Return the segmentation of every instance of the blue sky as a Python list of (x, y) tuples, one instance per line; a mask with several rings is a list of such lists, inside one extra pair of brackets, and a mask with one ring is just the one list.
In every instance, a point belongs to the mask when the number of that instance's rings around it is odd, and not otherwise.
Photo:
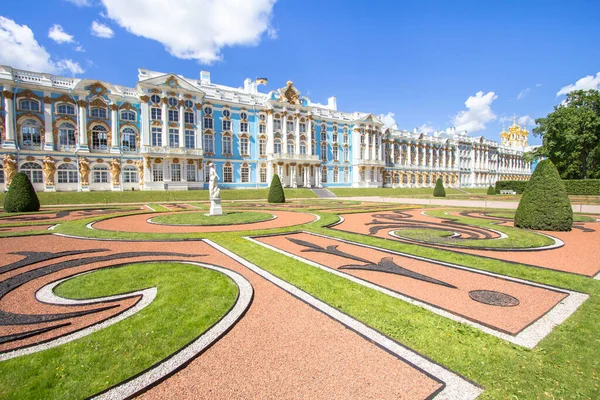
[(336, 95), (339, 110), (369, 112), (386, 115), (402, 129), (445, 129), (453, 125), (468, 130), (469, 134), (497, 140), (503, 123), (515, 114), (523, 122), (544, 116), (573, 88), (598, 88), (600, 81), (599, 23), (600, 1), (438, 1), (238, 0), (68, 0), (38, 1), (4, 0), (0, 15), (0, 63), (16, 67), (96, 79), (129, 86), (135, 86), (138, 67), (196, 77), (202, 68), (211, 72), (213, 82), (240, 87), (246, 77), (268, 77), (269, 84), (259, 90), (266, 91), (284, 86), (287, 80), (293, 80), (297, 88), (315, 102), (326, 103), (328, 96)]

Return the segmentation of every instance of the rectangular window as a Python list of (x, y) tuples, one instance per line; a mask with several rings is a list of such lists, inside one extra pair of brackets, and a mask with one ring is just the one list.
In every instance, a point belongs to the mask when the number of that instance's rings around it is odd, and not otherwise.
[(336, 169), (334, 169), (333, 172), (333, 183), (338, 183), (339, 179), (339, 171)]
[(274, 129), (277, 130), (281, 130), (281, 121), (280, 119), (276, 119), (272, 122), (274, 122)]
[(158, 182), (163, 181), (163, 168), (162, 164), (153, 164), (152, 170), (153, 174), (153, 180), (154, 182)]
[(225, 155), (232, 155), (232, 138), (229, 136), (225, 136), (222, 141), (223, 143), (223, 149), (222, 153)]
[(232, 183), (233, 181), (233, 168), (228, 166), (226, 166), (225, 168), (224, 166), (223, 181), (226, 183)]
[(195, 164), (187, 164), (186, 167), (186, 177), (187, 181), (191, 182), (195, 182), (196, 180), (196, 168)]
[(261, 167), (260, 170), (260, 183), (267, 183), (267, 169), (263, 167)]
[(205, 117), (204, 120), (204, 124), (203, 122), (204, 129), (213, 129), (213, 119), (210, 117)]
[(179, 120), (179, 111), (177, 110), (170, 110), (172, 109), (168, 110), (168, 121), (171, 122), (178, 122)]
[(108, 171), (101, 170), (99, 171), (93, 171), (93, 177), (92, 182), (95, 183), (108, 183)]
[(246, 122), (241, 122), (240, 125), (240, 132), (243, 133), (248, 133), (248, 123)]
[(181, 165), (179, 164), (171, 164), (171, 181), (173, 181), (177, 182), (181, 181)]
[(152, 109), (151, 107), (151, 119), (154, 120), (161, 120), (162, 114), (162, 109), (153, 107)]
[(265, 156), (266, 154), (266, 149), (267, 143), (266, 139), (259, 139), (259, 155), (261, 156)]
[(344, 161), (349, 161), (349, 150), (346, 146), (346, 148), (344, 148)]
[(338, 150), (337, 146), (334, 146), (333, 149), (333, 160), (337, 161), (338, 159)]
[(223, 120), (222, 123), (222, 130), (225, 131), (230, 131), (231, 129), (231, 121), (229, 120)]
[(208, 168), (208, 167), (204, 169), (205, 173), (204, 175), (205, 179), (204, 178), (205, 182), (207, 182), (211, 181), (210, 180), (210, 168)]
[(162, 128), (158, 127), (152, 127), (152, 146), (157, 147), (162, 147)]
[(345, 183), (349, 183), (349, 169), (345, 169), (344, 172), (344, 181)]
[(75, 170), (58, 170), (57, 173), (58, 183), (77, 183), (78, 181), (78, 172)]
[(266, 132), (266, 125), (262, 124), (260, 124), (259, 127), (259, 134), (265, 134)]
[(300, 123), (299, 125), (299, 129), (300, 133), (305, 133), (306, 131), (306, 124), (304, 123)]
[(194, 116), (194, 112), (191, 112), (189, 111), (184, 113), (184, 122), (186, 123), (193, 124), (195, 120)]
[(195, 131), (193, 130), (186, 130), (185, 133), (185, 147), (189, 149), (191, 149), (195, 148)]
[(169, 147), (174, 148), (179, 148), (179, 130), (175, 128), (170, 128), (169, 131)]
[(212, 134), (205, 134), (204, 137), (204, 152), (213, 153), (214, 153), (214, 149), (213, 136)]
[(325, 168), (323, 168), (321, 174), (321, 182), (323, 183), (327, 183), (327, 169)]
[(126, 183), (134, 183), (138, 182), (138, 175), (136, 171), (134, 170), (124, 170), (123, 173), (123, 182)]
[(249, 167), (242, 167), (241, 170), (241, 182), (244, 183), (248, 183), (249, 181)]
[(321, 146), (321, 160), (323, 161), (327, 161), (327, 146), (328, 145), (324, 144), (322, 145)]
[(249, 154), (249, 139), (247, 138), (241, 138), (240, 141), (240, 154), (244, 156), (250, 155)]
[(288, 134), (289, 133), (294, 132), (294, 122), (288, 120), (286, 124), (286, 129)]

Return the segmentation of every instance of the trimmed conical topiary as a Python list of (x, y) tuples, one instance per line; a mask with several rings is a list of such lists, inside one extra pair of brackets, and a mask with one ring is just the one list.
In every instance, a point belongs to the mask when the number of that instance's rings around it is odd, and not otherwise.
[(268, 197), (268, 203), (285, 203), (285, 196), (284, 191), (279, 177), (276, 173), (273, 177), (270, 187)]
[(40, 205), (37, 195), (28, 177), (25, 173), (21, 172), (15, 175), (10, 185), (4, 200), (4, 212), (32, 212), (39, 211)]
[(443, 182), (441, 178), (438, 178), (433, 192), (433, 196), (436, 197), (445, 197), (446, 195), (445, 188), (444, 190)]
[(537, 230), (560, 231), (570, 231), (572, 227), (573, 217), (572, 207), (564, 185), (554, 164), (548, 159), (539, 162), (525, 188), (515, 215), (514, 225), (517, 227)]
[(494, 187), (490, 185), (487, 190), (487, 195), (496, 195), (496, 192)]

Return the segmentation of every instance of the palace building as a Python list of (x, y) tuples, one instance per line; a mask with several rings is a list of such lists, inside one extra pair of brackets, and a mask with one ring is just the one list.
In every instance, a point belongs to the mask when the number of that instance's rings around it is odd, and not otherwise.
[(484, 187), (506, 179), (527, 180), (531, 173), (531, 165), (522, 159), (527, 146), (528, 131), (514, 123), (502, 136), (502, 144), (454, 130), (429, 134), (386, 128), (378, 117), (370, 113), (338, 111), (335, 97), (329, 98), (327, 104), (314, 103), (300, 93), (290, 80), (283, 88), (266, 93), (258, 92), (259, 81), (246, 80), (240, 89), (212, 83), (209, 72), (202, 71), (198, 79), (140, 69), (136, 88), (130, 88), (90, 79), (69, 78), (0, 66), (0, 119), (1, 155), (0, 187), (6, 189), (18, 170), (27, 173), (37, 191), (140, 190), (173, 190), (206, 189), (208, 184), (208, 162), (214, 162), (223, 188), (248, 188), (267, 187), (273, 175), (278, 173), (285, 187), (433, 187), (439, 177), (449, 187)]

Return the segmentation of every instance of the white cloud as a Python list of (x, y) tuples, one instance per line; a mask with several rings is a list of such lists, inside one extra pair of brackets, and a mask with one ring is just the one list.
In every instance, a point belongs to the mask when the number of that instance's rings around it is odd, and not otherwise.
[(535, 120), (531, 117), (529, 115), (525, 115), (517, 118), (517, 123), (521, 125), (530, 126), (535, 126)]
[(84, 72), (79, 64), (71, 60), (62, 60), (54, 61), (44, 47), (37, 42), (31, 29), (25, 25), (20, 25), (10, 19), (0, 16), (0, 64), (8, 65), (15, 68), (51, 73), (59, 73), (68, 71), (75, 75)]
[(526, 88), (519, 93), (517, 97), (517, 100), (520, 100), (526, 97), (531, 91), (531, 89), (530, 88)]
[(492, 111), (491, 106), (494, 100), (495, 100), (499, 97), (493, 92), (489, 92), (485, 94), (481, 91), (478, 91), (475, 96), (470, 96), (465, 103), (467, 110), (460, 111), (454, 118), (453, 123), (457, 131), (477, 132), (486, 128), (486, 123), (496, 120), (496, 114)]
[(381, 114), (377, 117), (382, 121), (384, 125), (384, 129), (392, 128), (396, 130), (397, 126), (395, 119), (395, 114), (391, 112), (386, 113), (388, 114)]
[(92, 35), (101, 38), (112, 38), (114, 35), (114, 31), (108, 26), (104, 24), (100, 23), (94, 20), (90, 28), (90, 30)]
[(240, 45), (257, 45), (264, 34), (274, 39), (277, 31), (270, 26), (275, 0), (172, 0), (168, 1), (158, 0), (101, 0), (106, 9), (105, 15), (133, 34), (160, 42), (172, 56), (183, 59), (191, 59), (208, 64), (213, 63), (222, 59), (221, 51), (224, 47)]
[(536, 87), (542, 87), (543, 86), (542, 83), (538, 83), (537, 82)]
[(575, 84), (568, 85), (563, 87), (557, 92), (556, 96), (566, 95), (568, 93), (577, 90), (587, 90), (594, 89), (598, 90), (600, 87), (600, 72), (598, 72), (594, 78), (594, 75), (589, 75), (577, 80)]
[(85, 50), (82, 45), (78, 45), (73, 49), (77, 52), (85, 52)]
[(64, 0), (75, 5), (78, 7), (88, 7), (93, 5), (92, 2), (92, 0)]
[(48, 35), (49, 38), (60, 44), (65, 43), (70, 43), (74, 42), (73, 35), (68, 34), (64, 31), (62, 26), (58, 24), (54, 24), (49, 30)]
[(435, 128), (430, 124), (432, 123), (428, 122), (426, 123), (425, 123), (418, 128), (418, 132), (424, 133), (427, 134), (431, 133), (435, 131)]

